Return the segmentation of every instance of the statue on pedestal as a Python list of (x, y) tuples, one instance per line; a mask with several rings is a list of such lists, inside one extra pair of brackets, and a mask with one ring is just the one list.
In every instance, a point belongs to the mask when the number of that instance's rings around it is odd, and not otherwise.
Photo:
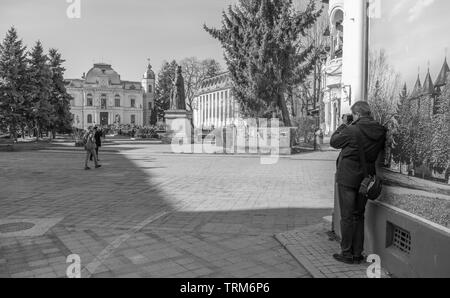
[(170, 104), (170, 110), (186, 110), (185, 93), (184, 80), (182, 74), (182, 70), (181, 66), (178, 66), (176, 73), (176, 77), (173, 88), (171, 93)]

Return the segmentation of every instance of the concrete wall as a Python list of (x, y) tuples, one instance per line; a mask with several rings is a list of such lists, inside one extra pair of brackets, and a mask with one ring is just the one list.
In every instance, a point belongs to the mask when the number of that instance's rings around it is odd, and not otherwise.
[[(378, 202), (369, 202), (367, 207), (366, 218), (366, 253), (375, 253), (381, 257), (382, 267), (387, 270), (396, 277), (407, 278), (450, 278), (450, 230), (419, 217), (394, 207)], [(409, 254), (403, 252), (399, 249), (390, 245), (390, 233), (391, 225), (395, 225), (409, 232), (411, 236), (411, 250)]]
[[(404, 278), (450, 278), (450, 230), (417, 216), (389, 205), (376, 201), (369, 201), (366, 210), (365, 254), (376, 254), (380, 256), (383, 268), (385, 269), (395, 277)], [(404, 252), (391, 244), (392, 237), (391, 233), (394, 225), (410, 233), (411, 237), (411, 249), (409, 253)], [(334, 231), (339, 238), (341, 237), (340, 226), (340, 213), (335, 211), (333, 215), (333, 227)], [(336, 191), (335, 210), (339, 210), (338, 197)]]

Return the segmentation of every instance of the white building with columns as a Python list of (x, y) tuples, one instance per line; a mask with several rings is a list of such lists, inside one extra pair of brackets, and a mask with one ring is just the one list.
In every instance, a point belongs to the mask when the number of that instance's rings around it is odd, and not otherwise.
[(330, 49), (328, 58), (323, 70), (324, 74), (324, 94), (323, 98), (325, 109), (324, 113), (325, 117), (324, 129), (327, 134), (333, 133), (337, 128), (341, 117), (345, 114), (350, 114), (350, 108), (356, 101), (367, 100), (367, 79), (368, 23), (367, 11), (368, 7), (368, 1), (364, 0), (323, 0), (324, 4), (328, 4), (328, 15), (330, 19)]
[(208, 79), (202, 82), (201, 86), (194, 99), (193, 104), (193, 113), (194, 127), (206, 130), (209, 130), (226, 127), (233, 125), (237, 126), (240, 119), (240, 109), (238, 101), (235, 98), (232, 93), (231, 86), (231, 79), (228, 72), (227, 72)]
[(144, 74), (141, 82), (121, 80), (120, 75), (113, 69), (111, 65), (102, 63), (97, 63), (80, 79), (72, 79), (66, 80), (66, 86), (68, 93), (72, 96), (71, 105), (71, 112), (74, 117), (74, 126), (81, 129), (85, 129), (91, 126), (99, 125), (103, 126), (105, 125), (120, 124), (141, 126), (149, 123), (151, 112), (154, 105), (155, 77), (150, 65)]

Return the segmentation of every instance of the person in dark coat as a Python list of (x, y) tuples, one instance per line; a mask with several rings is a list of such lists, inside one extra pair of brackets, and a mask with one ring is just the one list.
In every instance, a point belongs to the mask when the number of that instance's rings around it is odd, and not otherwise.
[(338, 149), (342, 149), (337, 164), (337, 169), (336, 182), (338, 185), (339, 202), (341, 211), (341, 231), (342, 237), (341, 246), (342, 252), (333, 256), (338, 261), (350, 264), (361, 263), (364, 259), (362, 254), (364, 249), (364, 218), (367, 199), (359, 194), (359, 190), (362, 180), (365, 179), (360, 159), (358, 135), (366, 157), (367, 173), (371, 175), (376, 175), (376, 166), (378, 158), (382, 156), (385, 144), (387, 130), (380, 124), (372, 118), (369, 104), (366, 102), (358, 102), (351, 107), (352, 115), (348, 115), (344, 116), (342, 124), (333, 135), (330, 143), (333, 148)]
[[(96, 127), (94, 127), (94, 135), (96, 146), (95, 150), (96, 152), (97, 160), (100, 161), (98, 153), (99, 153), (99, 148), (101, 147), (102, 143), (101, 144), (102, 131), (100, 130)], [(93, 160), (93, 156), (91, 154), (90, 158), (91, 162)]]

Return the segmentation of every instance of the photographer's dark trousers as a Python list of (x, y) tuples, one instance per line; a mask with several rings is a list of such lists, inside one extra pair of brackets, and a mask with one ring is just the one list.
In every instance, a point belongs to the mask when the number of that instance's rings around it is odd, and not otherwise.
[(345, 256), (350, 256), (359, 257), (362, 255), (364, 248), (365, 208), (368, 200), (359, 195), (358, 190), (348, 187), (342, 185), (338, 185), (339, 197), (339, 201), (341, 212), (341, 229), (342, 239), (341, 244), (342, 254)]

